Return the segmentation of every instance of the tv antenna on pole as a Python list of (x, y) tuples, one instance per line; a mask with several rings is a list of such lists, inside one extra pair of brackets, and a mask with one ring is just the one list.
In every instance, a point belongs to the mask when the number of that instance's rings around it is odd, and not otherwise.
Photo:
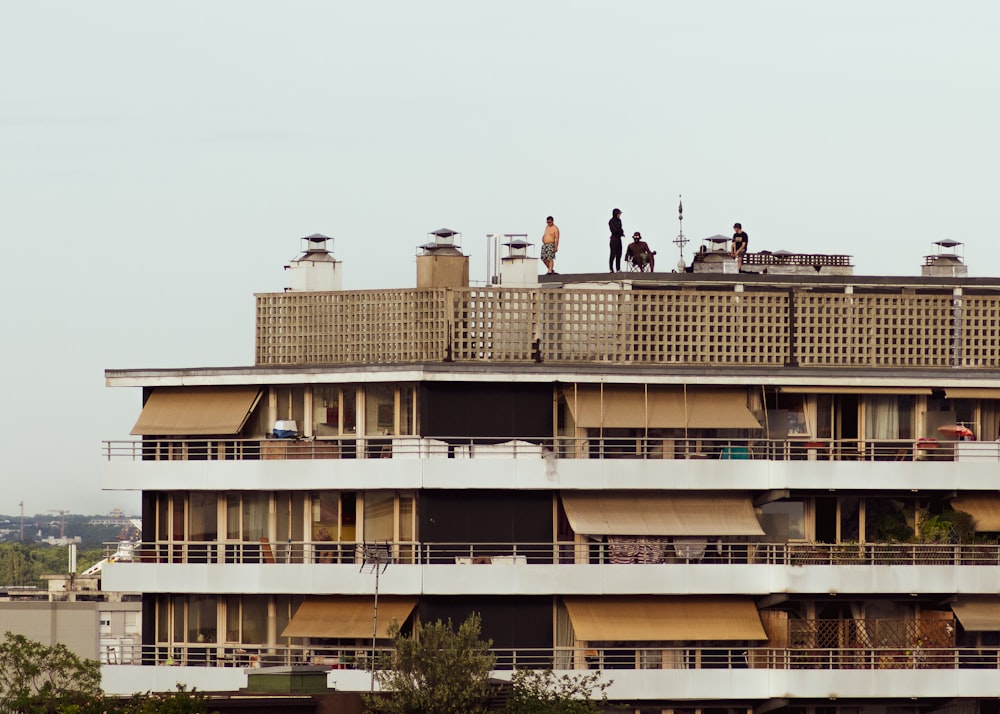
[(683, 211), (682, 196), (679, 195), (678, 215), (679, 225), (679, 235), (673, 240), (674, 244), (678, 246), (680, 251), (680, 257), (677, 266), (678, 272), (684, 272), (686, 266), (684, 261), (683, 254), (684, 248), (689, 241), (683, 234)]
[(378, 606), (379, 582), (381, 573), (385, 571), (392, 560), (390, 543), (386, 541), (381, 543), (377, 542), (364, 542), (361, 546), (362, 563), (361, 572), (367, 571), (375, 575), (372, 646), (371, 665), (371, 678), (370, 691), (374, 693), (376, 644), (378, 628)]

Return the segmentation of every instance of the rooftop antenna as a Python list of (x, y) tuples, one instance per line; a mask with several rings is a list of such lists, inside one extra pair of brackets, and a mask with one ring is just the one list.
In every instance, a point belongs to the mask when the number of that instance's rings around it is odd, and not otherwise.
[(386, 541), (381, 543), (377, 542), (363, 542), (362, 547), (362, 563), (361, 572), (367, 571), (375, 575), (372, 646), (371, 667), (371, 677), (370, 692), (374, 693), (375, 671), (376, 643), (378, 627), (378, 599), (380, 574), (386, 570), (391, 561), (391, 551), (389, 543)]
[(683, 233), (683, 210), (682, 195), (679, 195), (678, 215), (679, 225), (679, 231), (678, 236), (674, 239), (673, 243), (679, 247), (680, 255), (677, 265), (678, 272), (684, 272), (686, 267), (683, 255), (684, 246), (689, 242)]

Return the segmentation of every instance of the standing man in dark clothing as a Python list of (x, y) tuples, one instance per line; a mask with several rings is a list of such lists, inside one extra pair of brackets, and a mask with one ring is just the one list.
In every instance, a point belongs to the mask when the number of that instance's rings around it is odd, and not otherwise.
[(736, 259), (737, 267), (737, 272), (741, 271), (744, 255), (747, 251), (748, 241), (748, 234), (742, 230), (741, 223), (737, 222), (733, 227), (734, 233), (732, 243), (731, 255)]
[(609, 222), (610, 234), (610, 245), (609, 272), (613, 273), (621, 271), (622, 246), (622, 240), (624, 236), (624, 232), (620, 217), (622, 213), (620, 209), (614, 208), (612, 217)]

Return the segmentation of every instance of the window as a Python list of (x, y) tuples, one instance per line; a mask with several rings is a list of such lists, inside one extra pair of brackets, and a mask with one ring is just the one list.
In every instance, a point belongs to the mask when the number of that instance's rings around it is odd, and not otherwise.
[(909, 395), (870, 396), (865, 398), (865, 438), (878, 440), (909, 439), (913, 438), (914, 397)]
[(217, 631), (217, 611), (215, 598), (211, 596), (193, 595), (188, 599), (187, 634), (187, 643), (210, 643), (216, 641)]
[(369, 435), (386, 435), (395, 433), (395, 388), (387, 385), (368, 385), (365, 389), (365, 433)]
[(263, 595), (234, 595), (225, 597), (226, 643), (256, 644), (267, 644), (267, 623), (270, 597)]
[(315, 436), (335, 436), (345, 434), (352, 434), (356, 432), (356, 399), (357, 387), (353, 385), (342, 386), (325, 385), (315, 387), (313, 391), (313, 428)]

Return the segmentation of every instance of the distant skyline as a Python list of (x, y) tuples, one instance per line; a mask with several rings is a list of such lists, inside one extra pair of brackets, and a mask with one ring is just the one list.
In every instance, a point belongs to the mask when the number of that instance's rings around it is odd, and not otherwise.
[(817, 3), (785, 2), (506, 2), (265, 3), (254, 0), (149, 4), (113, 0), (95, 5), (56, 0), (6, 5), (0, 16), (0, 68), (4, 89), (0, 120), (3, 262), (2, 358), (11, 399), (0, 418), (0, 464), (5, 484), (0, 511), (64, 509), (80, 513), (137, 512), (138, 492), (100, 492), (101, 440), (126, 438), (140, 410), (140, 389), (105, 389), (104, 369), (249, 365), (253, 360), (253, 293), (281, 290), (289, 282), (282, 266), (298, 253), (300, 237), (316, 232), (332, 235), (347, 289), (412, 286), (416, 247), (442, 225), (461, 232), (474, 280), (484, 280), (486, 233), (526, 233), (536, 243), (550, 213), (563, 231), (556, 269), (564, 273), (600, 271), (606, 262), (607, 220), (619, 206), (627, 236), (637, 229), (660, 255), (658, 267), (676, 263), (677, 195), (683, 194), (688, 261), (702, 239), (742, 222), (754, 250), (853, 254), (857, 274), (915, 275), (938, 239), (960, 240), (972, 276), (1000, 276), (1000, 247), (991, 234), (1000, 145), (997, 130), (1000, 5), (983, 1), (946, 6), (923, 1)]

